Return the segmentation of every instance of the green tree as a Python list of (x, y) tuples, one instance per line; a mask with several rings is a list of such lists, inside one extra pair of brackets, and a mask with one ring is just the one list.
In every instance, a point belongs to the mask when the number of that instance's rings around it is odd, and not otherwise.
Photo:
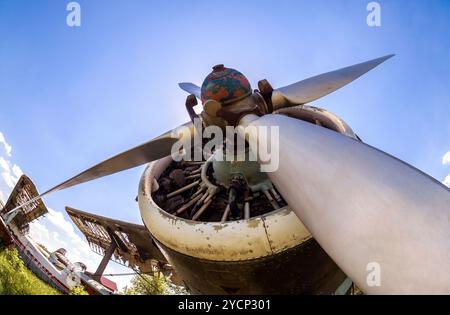
[(73, 287), (69, 293), (69, 295), (88, 295), (88, 293), (83, 286), (76, 286), (74, 287)]
[(60, 292), (41, 280), (25, 266), (16, 249), (0, 248), (0, 295), (57, 295), (61, 294)]
[(147, 275), (141, 274), (143, 275), (137, 275), (132, 278), (131, 283), (131, 287), (125, 289), (125, 295), (161, 295), (166, 294), (167, 283), (164, 275), (160, 274), (151, 275)]

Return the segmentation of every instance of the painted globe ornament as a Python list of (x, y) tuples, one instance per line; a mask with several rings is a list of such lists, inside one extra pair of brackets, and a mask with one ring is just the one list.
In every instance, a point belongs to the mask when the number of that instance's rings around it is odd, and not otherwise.
[(245, 76), (240, 72), (234, 69), (224, 67), (224, 65), (217, 65), (213, 67), (213, 71), (207, 76), (202, 85), (201, 90), (201, 99), (203, 104), (208, 100), (214, 100), (224, 105), (240, 100), (252, 94), (252, 90), (249, 82)]

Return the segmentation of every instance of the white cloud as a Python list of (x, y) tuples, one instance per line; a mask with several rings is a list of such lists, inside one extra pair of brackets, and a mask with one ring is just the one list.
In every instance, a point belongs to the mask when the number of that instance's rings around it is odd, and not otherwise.
[(0, 145), (2, 145), (8, 157), (9, 156), (10, 158), (12, 150), (12, 146), (11, 145), (7, 143), (6, 138), (5, 139), (4, 135), (0, 130)]
[(449, 151), (443, 156), (442, 160), (442, 164), (445, 165), (450, 164), (450, 151)]
[(0, 155), (0, 166), (3, 170), (3, 171), (8, 172), (12, 171), (10, 169), (9, 162), (2, 157)]
[(23, 172), (19, 166), (15, 164), (13, 164), (11, 168), (11, 162), (0, 156), (0, 171), (3, 170), (3, 172), (1, 172), (2, 177), (7, 186), (12, 189), (19, 179)]
[[(44, 245), (51, 251), (63, 248), (67, 249), (67, 257), (73, 262), (81, 261), (87, 266), (89, 271), (94, 272), (98, 266), (102, 258), (101, 256), (94, 253), (90, 248), (87, 242), (75, 232), (74, 226), (72, 222), (67, 220), (61, 212), (48, 208), (49, 211), (45, 218), (30, 224), (30, 235), (35, 241)], [(110, 261), (105, 271), (106, 274), (127, 273), (133, 272), (129, 269), (118, 265)], [(118, 284), (119, 290), (130, 283), (131, 277), (129, 276), (109, 277)]]
[(18, 179), (23, 175), (23, 171), (21, 169), (18, 165), (14, 164), (12, 168), (12, 172), (16, 177)]
[(65, 234), (72, 238), (76, 236), (77, 236), (74, 231), (73, 225), (65, 219), (62, 213), (54, 210), (50, 208), (48, 208), (48, 215), (46, 216), (49, 221), (55, 226), (62, 230)]
[[(88, 244), (76, 231), (73, 223), (65, 218), (62, 212), (57, 211), (48, 207), (48, 213), (45, 217), (35, 221), (30, 224), (30, 237), (37, 242), (46, 246), (50, 251), (54, 251), (60, 248), (65, 248), (67, 251), (67, 257), (73, 262), (82, 261), (88, 268), (88, 270), (94, 272), (101, 261), (102, 257), (92, 252)], [(14, 187), (23, 172), (19, 166), (10, 161), (12, 148), (6, 141), (4, 135), (0, 131), (0, 198), (3, 202)], [(127, 268), (110, 262), (104, 273), (127, 273), (132, 272)], [(131, 277), (115, 277), (111, 279), (118, 284), (119, 290), (130, 283)], [(3, 192), (1, 188), (6, 188)]]
[(38, 221), (36, 221), (32, 223), (32, 227), (30, 230), (30, 235), (33, 239), (39, 243), (44, 243), (43, 240), (49, 240), (50, 238), (48, 230), (45, 226)]
[(12, 189), (17, 181), (17, 179), (10, 173), (6, 172), (2, 172), (2, 177), (7, 186)]
[[(446, 152), (442, 158), (442, 164), (445, 165), (450, 165), (450, 151)], [(450, 174), (443, 180), (443, 184), (450, 188)]]
[(0, 190), (0, 202), (4, 203), (5, 201), (3, 192)]
[(6, 188), (6, 190), (1, 191), (2, 199), (4, 199), (15, 185), (22, 174), (22, 171), (18, 165), (12, 163), (7, 159), (11, 157), (12, 147), (6, 140), (4, 135), (0, 130), (0, 189)]
[(67, 249), (67, 254), (69, 259), (74, 262), (78, 261), (82, 261), (89, 267), (95, 268), (97, 263), (97, 259), (92, 259), (93, 254), (90, 249), (88, 244), (76, 233), (72, 223), (65, 219), (61, 212), (48, 208), (48, 213), (45, 217), (45, 219), (35, 222), (30, 225), (30, 236), (37, 241), (41, 242), (51, 250), (56, 250), (62, 247)]
[(443, 184), (450, 188), (450, 174), (444, 179)]

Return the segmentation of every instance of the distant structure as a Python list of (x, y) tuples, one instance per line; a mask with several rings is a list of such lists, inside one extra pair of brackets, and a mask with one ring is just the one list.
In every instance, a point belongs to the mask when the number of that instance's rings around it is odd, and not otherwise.
[[(24, 175), (22, 175), (14, 188), (5, 204), (0, 211), (0, 215), (5, 218), (6, 214), (18, 206), (38, 195), (37, 190), (31, 179)], [(39, 199), (25, 206), (18, 210), (7, 218), (21, 233), (26, 234), (29, 230), (29, 223), (49, 212), (41, 199)]]
[[(9, 246), (12, 242), (11, 235), (9, 232), (7, 227), (6, 224), (0, 214), (0, 240), (3, 245)], [(0, 210), (1, 212), (4, 206), (3, 202), (0, 199)]]
[(82, 262), (72, 263), (66, 256), (66, 250), (62, 248), (54, 252), (50, 252), (42, 245), (37, 243), (27, 235), (29, 231), (29, 224), (48, 213), (48, 210), (41, 198), (34, 202), (15, 211), (13, 209), (31, 199), (38, 196), (38, 192), (34, 184), (29, 177), (22, 175), (14, 188), (5, 204), (0, 201), (0, 241), (6, 246), (14, 246), (18, 251), (26, 266), (31, 270), (40, 278), (47, 283), (64, 293), (69, 293), (73, 287), (81, 285), (85, 287), (89, 294), (98, 294), (107, 295), (114, 294), (118, 292), (117, 286), (114, 282), (102, 277), (94, 279), (86, 269), (86, 267)]
[(66, 211), (74, 223), (84, 235), (92, 250), (103, 257), (103, 258), (92, 278), (100, 280), (110, 259), (135, 271), (147, 274), (160, 272), (170, 279), (173, 284), (180, 286), (184, 285), (182, 281), (177, 275), (172, 267), (152, 240), (151, 236), (147, 229), (142, 225), (134, 224), (97, 215), (69, 207), (66, 207)]

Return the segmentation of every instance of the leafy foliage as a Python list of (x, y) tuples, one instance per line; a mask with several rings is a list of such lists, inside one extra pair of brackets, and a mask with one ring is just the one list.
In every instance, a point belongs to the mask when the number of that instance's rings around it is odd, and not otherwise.
[(137, 275), (132, 278), (131, 283), (131, 287), (125, 289), (125, 295), (161, 295), (166, 294), (167, 284), (164, 275), (160, 274), (156, 274), (152, 276), (151, 275), (147, 275), (141, 274), (143, 275)]
[(25, 266), (16, 249), (0, 248), (0, 295), (60, 295), (60, 292), (41, 280)]
[(69, 295), (88, 295), (88, 293), (83, 286), (75, 286), (74, 289), (73, 287), (69, 293)]

